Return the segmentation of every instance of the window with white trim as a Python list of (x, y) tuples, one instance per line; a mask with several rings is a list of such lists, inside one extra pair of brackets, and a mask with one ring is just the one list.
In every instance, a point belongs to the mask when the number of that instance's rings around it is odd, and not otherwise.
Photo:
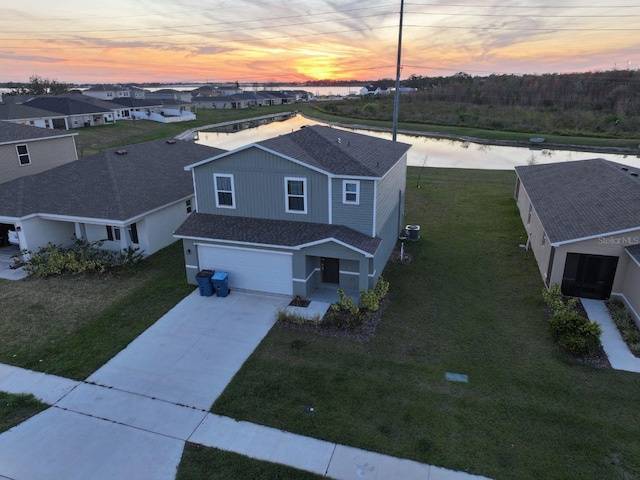
[(216, 198), (216, 206), (220, 208), (235, 208), (234, 182), (232, 174), (214, 174), (214, 178)]
[(27, 165), (31, 164), (30, 156), (29, 155), (28, 148), (26, 144), (22, 144), (24, 145), (16, 145), (16, 149), (18, 157), (19, 163), (22, 167), (22, 165)]
[(192, 212), (192, 201), (191, 199), (187, 199), (185, 203), (186, 207), (186, 213), (188, 214)]
[(532, 204), (530, 204), (528, 213), (527, 224), (529, 225), (531, 223), (532, 211)]
[(119, 227), (115, 227), (111, 226), (107, 225), (109, 226), (106, 226), (107, 235), (107, 239), (110, 241), (120, 241), (121, 239), (121, 232)]
[(285, 180), (285, 190), (286, 212), (289, 213), (296, 213), (307, 214), (307, 197), (306, 178), (286, 177)]
[(343, 203), (348, 204), (359, 204), (359, 196), (360, 182), (352, 180), (343, 180)]

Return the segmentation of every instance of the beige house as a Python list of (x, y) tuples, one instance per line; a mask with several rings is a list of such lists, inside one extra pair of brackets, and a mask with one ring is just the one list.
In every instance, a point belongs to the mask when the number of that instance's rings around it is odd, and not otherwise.
[(559, 284), (565, 294), (585, 298), (605, 299), (611, 296), (618, 297), (628, 306), (636, 321), (640, 324), (640, 177), (640, 169), (601, 159), (516, 167), (515, 197), (528, 238), (527, 245), (533, 252), (545, 285)]
[(0, 121), (0, 184), (21, 177), (36, 174), (78, 159), (74, 137), (78, 134), (73, 133), (25, 125), (4, 121)]

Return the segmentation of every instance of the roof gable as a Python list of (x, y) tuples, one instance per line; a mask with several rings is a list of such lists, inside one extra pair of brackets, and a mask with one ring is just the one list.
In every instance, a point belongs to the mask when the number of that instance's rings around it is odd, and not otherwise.
[(412, 145), (377, 138), (362, 134), (315, 125), (302, 128), (295, 132), (254, 143), (186, 167), (189, 170), (203, 164), (223, 158), (227, 158), (239, 152), (252, 148), (258, 148), (328, 175), (371, 178), (382, 178), (405, 154)]
[(343, 130), (334, 129), (329, 127), (315, 125), (302, 128), (292, 133), (259, 142), (258, 144), (283, 155), (297, 159), (304, 163), (335, 175), (371, 177), (382, 177), (398, 162), (409, 149), (410, 145)]
[(553, 244), (565, 243), (612, 233), (640, 229), (640, 186), (639, 169), (601, 159), (516, 167), (516, 172), (531, 201), (549, 240)]

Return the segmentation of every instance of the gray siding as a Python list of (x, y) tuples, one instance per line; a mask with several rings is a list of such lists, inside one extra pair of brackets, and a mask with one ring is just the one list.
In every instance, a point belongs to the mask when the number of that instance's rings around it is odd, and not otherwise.
[(382, 232), (389, 227), (389, 220), (393, 218), (398, 228), (394, 235), (394, 241), (404, 226), (402, 225), (404, 216), (404, 198), (406, 187), (406, 153), (401, 160), (391, 169), (383, 179), (378, 182), (377, 190), (376, 227), (377, 235), (382, 237)]
[[(0, 183), (12, 180), (17, 178), (42, 172), (61, 165), (77, 160), (77, 156), (74, 137), (62, 137), (46, 139), (37, 141), (20, 142), (0, 146)], [(31, 163), (26, 165), (20, 165), (16, 150), (16, 145), (26, 145), (27, 145), (29, 156)]]
[(334, 178), (332, 181), (332, 190), (333, 224), (337, 224), (347, 226), (357, 231), (369, 236), (373, 236), (373, 210), (375, 190), (375, 182), (372, 180), (360, 180), (359, 205), (343, 203), (343, 178)]
[[(199, 212), (235, 216), (301, 221), (320, 223), (328, 223), (328, 180), (325, 175), (257, 148), (252, 148), (208, 163), (195, 168), (195, 183)], [(306, 178), (307, 198), (307, 214), (287, 213), (285, 201), (285, 177), (299, 177)], [(216, 208), (214, 177), (214, 173), (233, 174), (236, 208)]]

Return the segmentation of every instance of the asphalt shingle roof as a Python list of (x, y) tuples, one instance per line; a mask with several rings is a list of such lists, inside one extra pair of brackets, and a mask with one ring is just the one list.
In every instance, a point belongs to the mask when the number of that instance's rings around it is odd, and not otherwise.
[(63, 116), (50, 111), (28, 106), (20, 103), (6, 102), (8, 103), (0, 104), (0, 120), (21, 120), (58, 117)]
[(640, 228), (640, 180), (638, 176), (640, 169), (601, 159), (515, 167), (516, 172), (532, 203), (534, 208), (551, 243), (558, 243), (631, 229)]
[[(169, 144), (165, 139), (102, 151), (89, 157), (72, 162), (38, 174), (20, 178), (4, 183), (0, 189), (0, 216), (21, 217), (32, 214), (47, 214), (123, 221), (179, 200), (193, 194), (192, 174), (184, 170), (184, 166), (221, 154), (224, 150), (179, 140)], [(126, 155), (118, 153), (126, 150)]]
[(66, 115), (77, 115), (112, 112), (111, 110), (94, 105), (88, 102), (63, 96), (61, 97), (42, 97), (34, 98), (25, 103), (25, 105), (41, 109)]
[(72, 133), (65, 131), (55, 130), (27, 125), (23, 125), (6, 121), (0, 121), (0, 144), (21, 142), (30, 140), (56, 137), (77, 135), (77, 133)]
[(381, 177), (392, 168), (409, 149), (410, 145), (343, 130), (334, 129), (326, 126), (313, 125), (302, 128), (294, 132), (258, 142), (259, 145), (333, 174), (340, 175), (372, 177)]
[(379, 238), (372, 238), (345, 226), (306, 222), (254, 218), (198, 213), (192, 213), (182, 225), (176, 230), (175, 235), (193, 238), (205, 238), (213, 240), (229, 241), (252, 244), (267, 245), (287, 247), (295, 247), (332, 238), (372, 255), (375, 253), (381, 241)]
[(640, 244), (637, 244), (626, 247), (625, 250), (633, 257), (636, 262), (640, 263)]

